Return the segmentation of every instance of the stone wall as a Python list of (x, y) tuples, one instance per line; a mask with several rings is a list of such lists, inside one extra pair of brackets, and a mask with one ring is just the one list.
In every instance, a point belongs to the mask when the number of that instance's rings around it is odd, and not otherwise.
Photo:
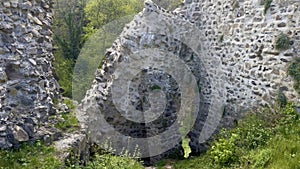
[[(133, 129), (136, 127), (121, 117), (112, 98), (111, 88), (118, 78), (117, 68), (122, 63), (133, 63), (136, 58), (133, 54), (146, 49), (156, 49), (166, 51), (161, 55), (154, 58), (159, 59), (172, 57), (165, 53), (171, 53), (182, 59), (192, 72), (199, 88), (199, 103), (196, 121), (188, 135), (191, 139), (190, 145), (194, 154), (198, 154), (205, 150), (205, 142), (218, 126), (229, 126), (247, 111), (258, 107), (267, 105), (272, 106), (275, 102), (279, 91), (283, 92), (288, 98), (294, 101), (299, 101), (299, 97), (293, 88), (293, 79), (287, 75), (287, 69), (290, 62), (295, 58), (300, 56), (300, 13), (299, 0), (292, 1), (273, 0), (270, 8), (264, 15), (264, 0), (186, 0), (184, 5), (181, 9), (177, 9), (173, 12), (167, 11), (148, 1), (143, 12), (137, 15), (133, 21), (125, 27), (119, 38), (115, 41), (112, 48), (107, 51), (106, 59), (101, 70), (98, 71), (97, 76), (92, 88), (84, 99), (79, 116), (90, 132), (92, 140), (100, 143), (103, 136), (116, 130), (124, 135), (141, 136), (148, 133), (140, 133)], [(163, 72), (151, 68), (137, 75), (137, 79), (133, 80), (128, 88), (138, 88), (129, 90), (133, 93), (128, 95), (137, 110), (142, 108), (138, 100), (144, 95), (149, 96), (149, 88), (155, 84), (161, 87), (165, 93), (172, 94), (177, 84), (172, 82), (172, 78), (164, 78)], [(178, 116), (177, 112), (166, 109), (157, 124), (148, 126), (152, 134), (160, 134), (171, 126), (163, 127), (162, 122), (166, 119), (171, 121)], [(291, 40), (290, 49), (283, 51), (279, 51), (274, 48), (276, 39), (281, 33), (288, 35)], [(177, 139), (179, 127), (173, 131), (174, 137), (163, 137), (155, 142), (156, 145), (165, 145)], [(112, 127), (102, 126), (107, 120)], [(175, 99), (181, 99), (180, 95), (173, 95)], [(177, 111), (177, 105), (181, 103), (172, 102)], [(173, 146), (180, 150), (179, 139), (178, 144)], [(145, 103), (144, 108), (149, 108), (149, 104)], [(155, 80), (160, 75), (160, 81)], [(141, 83), (140, 87), (134, 83)], [(166, 64), (173, 65), (172, 61)], [(123, 140), (116, 139), (118, 143)], [(154, 144), (149, 141), (149, 145)], [(101, 118), (101, 114), (105, 117)]]
[(55, 114), (57, 110), (53, 107), (53, 103), (58, 97), (58, 84), (53, 75), (52, 32), (52, 21), (53, 17), (52, 10), (52, 0), (1, 0), (0, 5), (0, 148), (17, 147), (21, 142), (39, 139), (50, 139), (51, 135), (58, 132), (52, 128), (48, 119), (49, 115)]
[[(220, 63), (221, 74), (214, 74), (212, 80), (216, 77), (222, 77), (224, 86), (220, 90), (226, 91), (226, 99), (222, 122), (223, 125), (230, 125), (235, 119), (239, 119), (247, 110), (252, 110), (258, 107), (267, 105), (271, 107), (275, 104), (279, 90), (282, 91), (290, 100), (299, 102), (299, 96), (293, 88), (293, 80), (287, 73), (288, 66), (293, 59), (300, 56), (300, 4), (298, 0), (285, 1), (283, 0), (273, 0), (269, 9), (264, 13), (264, 0), (221, 0), (217, 1), (209, 0), (185, 0), (185, 6), (179, 11), (195, 24), (199, 29), (205, 33), (205, 39), (201, 42), (203, 46), (207, 48), (209, 57), (210, 56)], [(290, 49), (283, 51), (276, 50), (275, 45), (277, 37), (282, 33), (287, 35), (291, 40)], [(205, 63), (214, 65), (208, 60), (203, 60)], [(197, 152), (202, 150), (193, 148)]]
[[(227, 91), (227, 103), (234, 106), (236, 113), (258, 105), (273, 105), (279, 89), (282, 89), (288, 98), (297, 101), (297, 95), (292, 86), (292, 79), (287, 74), (287, 68), (290, 61), (299, 56), (300, 34), (299, 36), (300, 21), (299, 17), (300, 13), (299, 0), (290, 1), (278, 0), (273, 0), (270, 8), (264, 15), (264, 1), (260, 0), (250, 1), (246, 0), (210, 1), (196, 1), (187, 0), (185, 6), (181, 12), (191, 20), (194, 20), (196, 25), (206, 34), (207, 40), (204, 44), (209, 50), (212, 56), (221, 61), (222, 65), (222, 70), (226, 78), (226, 84), (223, 89)], [(290, 49), (285, 51), (279, 51), (275, 49), (275, 44), (276, 38), (282, 33), (288, 35), (291, 39)]]

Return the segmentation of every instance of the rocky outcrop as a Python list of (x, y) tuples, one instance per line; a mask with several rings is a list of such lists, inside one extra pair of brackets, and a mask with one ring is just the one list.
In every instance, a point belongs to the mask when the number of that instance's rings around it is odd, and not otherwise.
[(39, 139), (44, 139), (48, 140), (53, 135), (57, 136), (57, 130), (51, 127), (51, 125), (48, 121), (49, 116), (57, 113), (56, 109), (52, 106), (58, 98), (58, 82), (53, 78), (52, 29), (52, 19), (53, 21), (52, 6), (53, 2), (50, 0), (4, 0), (0, 2), (0, 148), (17, 147), (21, 142)]
[[(91, 136), (91, 140), (100, 144), (109, 141), (118, 152), (121, 145), (128, 145), (129, 152), (134, 151), (134, 145), (139, 145), (144, 155), (154, 156), (174, 148), (180, 151), (180, 141), (186, 128), (191, 141), (190, 146), (193, 154), (198, 154), (205, 150), (205, 143), (216, 130), (218, 126), (229, 126), (247, 111), (265, 105), (272, 106), (276, 100), (279, 89), (290, 99), (294, 101), (299, 101), (299, 97), (293, 88), (293, 82), (291, 77), (287, 75), (287, 67), (294, 57), (299, 57), (300, 34), (299, 30), (300, 24), (300, 9), (298, 1), (286, 1), (274, 0), (265, 15), (264, 10), (264, 1), (240, 0), (220, 0), (216, 1), (204, 0), (186, 0), (183, 7), (172, 12), (165, 10), (147, 0), (145, 10), (136, 16), (130, 24), (126, 25), (122, 33), (107, 52), (105, 61), (101, 69), (97, 73), (92, 89), (88, 91), (78, 114)], [(291, 39), (290, 48), (284, 51), (275, 50), (275, 40), (281, 34), (286, 34)], [(187, 103), (183, 99), (192, 96)], [(182, 62), (177, 62), (173, 58), (178, 58)], [(152, 112), (163, 112), (158, 115)], [(186, 105), (189, 109), (184, 109)], [(156, 93), (157, 88), (160, 92)], [(164, 134), (169, 132), (173, 134)]]

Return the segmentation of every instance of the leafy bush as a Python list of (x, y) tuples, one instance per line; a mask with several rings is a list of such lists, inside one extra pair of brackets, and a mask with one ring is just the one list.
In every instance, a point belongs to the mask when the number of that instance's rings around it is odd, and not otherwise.
[(288, 69), (288, 74), (293, 77), (294, 81), (294, 88), (300, 95), (300, 58), (298, 58), (294, 60), (291, 64)]
[(281, 34), (277, 37), (275, 47), (277, 50), (282, 50), (280, 51), (285, 50), (286, 50), (290, 48), (290, 38), (285, 34)]
[(264, 0), (264, 14), (266, 14), (268, 9), (271, 7), (271, 4), (273, 0)]
[(210, 154), (212, 157), (215, 163), (222, 165), (232, 162), (236, 161), (237, 156), (236, 158), (235, 154), (236, 148), (235, 142), (238, 137), (238, 135), (234, 134), (233, 133), (229, 139), (219, 139), (211, 148)]

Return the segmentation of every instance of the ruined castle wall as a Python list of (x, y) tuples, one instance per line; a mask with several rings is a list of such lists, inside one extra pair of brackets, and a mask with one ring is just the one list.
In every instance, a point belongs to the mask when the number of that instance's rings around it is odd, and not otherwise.
[(40, 139), (49, 133), (47, 129), (49, 126), (48, 119), (49, 115), (57, 113), (53, 106), (54, 98), (58, 97), (58, 84), (53, 75), (52, 33), (52, 22), (53, 18), (52, 9), (53, 0), (1, 0), (0, 5), (0, 148), (7, 148), (19, 145), (19, 143), (30, 140)]
[[(220, 74), (213, 75), (212, 79), (219, 76), (223, 77), (223, 82), (224, 86), (218, 90), (225, 90), (226, 96), (225, 107), (221, 124), (225, 125), (230, 125), (233, 121), (238, 119), (247, 111), (258, 107), (267, 105), (272, 107), (276, 102), (279, 90), (281, 91), (291, 100), (299, 102), (299, 96), (293, 88), (293, 79), (287, 73), (288, 67), (291, 61), (300, 56), (300, 4), (298, 0), (285, 1), (283, 0), (273, 0), (269, 9), (264, 14), (264, 0), (259, 0), (186, 0), (184, 7), (179, 11), (195, 24), (205, 34), (205, 38), (201, 43), (207, 48), (209, 56), (220, 62)], [(283, 51), (275, 50), (276, 39), (281, 34), (286, 34), (291, 40), (290, 49)], [(191, 146), (194, 152), (201, 152), (201, 146), (192, 138)], [(204, 59), (203, 62), (211, 64), (209, 60)], [(216, 83), (212, 80), (211, 83)]]
[[(273, 0), (271, 6), (264, 15), (264, 0), (186, 0), (183, 7), (172, 12), (167, 11), (148, 1), (143, 12), (135, 17), (134, 21), (125, 27), (121, 35), (107, 54), (107, 58), (94, 83), (93, 89), (89, 91), (82, 109), (87, 110), (96, 105), (96, 110), (85, 114), (81, 111), (82, 115), (91, 116), (90, 126), (92, 126), (93, 139), (97, 141), (103, 134), (112, 132), (118, 128), (107, 128), (100, 125), (104, 123), (97, 116), (102, 112), (110, 114), (109, 121), (111, 126), (121, 126), (123, 132), (140, 134), (131, 129), (130, 125), (126, 126), (119, 117), (112, 100), (110, 91), (112, 84), (116, 79), (115, 72), (119, 62), (132, 62), (132, 53), (148, 48), (156, 48), (173, 53), (181, 58), (192, 71), (197, 80), (199, 91), (200, 101), (197, 118), (189, 135), (191, 139), (190, 145), (194, 154), (198, 154), (205, 149), (203, 142), (213, 133), (220, 119), (222, 126), (228, 126), (240, 117), (246, 111), (260, 106), (273, 105), (280, 89), (290, 100), (299, 101), (298, 95), (293, 88), (293, 80), (287, 73), (288, 66), (293, 59), (300, 56), (300, 12), (299, 1), (293, 1)], [(275, 50), (275, 39), (282, 33), (288, 35), (291, 40), (290, 49), (283, 51)], [(164, 145), (172, 142), (172, 138), (164, 138), (155, 143), (160, 142)], [(161, 85), (168, 85), (161, 81)], [(178, 131), (174, 131), (176, 136)]]
[[(222, 0), (216, 1), (202, 0), (186, 0), (186, 4), (182, 11), (190, 20), (194, 20), (196, 25), (206, 34), (206, 40), (205, 45), (209, 50), (211, 56), (221, 61), (222, 65), (222, 70), (226, 77), (224, 90), (226, 90), (227, 104), (233, 106), (236, 112), (242, 111), (258, 105), (272, 105), (276, 99), (279, 89), (283, 90), (284, 94), (291, 100), (298, 101), (297, 93), (293, 90), (293, 82), (291, 77), (287, 75), (287, 69), (290, 62), (295, 58), (300, 56), (300, 4), (298, 0), (285, 1), (283, 0), (273, 0), (270, 7), (264, 15), (264, 0)], [(276, 38), (282, 33), (288, 35), (291, 40), (290, 49), (285, 51), (280, 51), (275, 49), (275, 44)]]

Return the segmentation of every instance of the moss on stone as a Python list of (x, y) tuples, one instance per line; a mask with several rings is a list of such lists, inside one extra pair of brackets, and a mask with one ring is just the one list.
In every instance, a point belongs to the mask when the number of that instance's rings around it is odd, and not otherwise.
[(277, 50), (281, 50), (280, 51), (289, 49), (290, 47), (290, 38), (285, 34), (281, 34), (277, 37), (276, 42), (276, 46), (275, 46)]
[(300, 58), (298, 58), (294, 60), (290, 65), (288, 70), (288, 74), (293, 77), (294, 81), (294, 88), (300, 95)]
[(271, 4), (273, 0), (265, 0), (264, 3), (264, 14), (266, 14), (268, 10), (271, 6)]

